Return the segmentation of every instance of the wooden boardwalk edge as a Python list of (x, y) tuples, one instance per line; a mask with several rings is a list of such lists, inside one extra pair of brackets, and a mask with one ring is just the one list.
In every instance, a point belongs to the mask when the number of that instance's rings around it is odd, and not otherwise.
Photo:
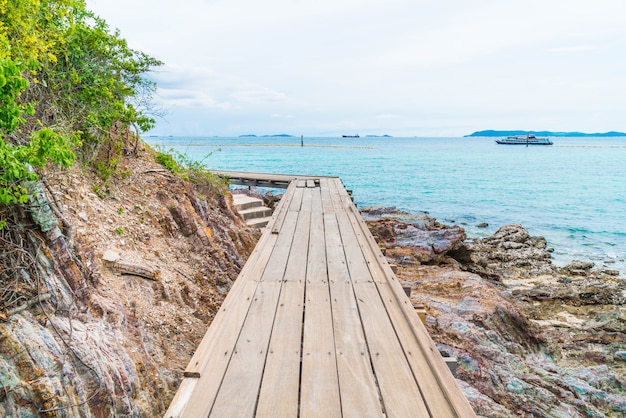
[[(425, 363), (417, 361), (421, 356), (412, 356), (410, 364), (417, 380), (423, 374), (427, 366), (428, 371), (436, 381), (445, 399), (440, 398), (436, 387), (425, 387), (422, 394), (426, 398), (433, 398), (432, 403), (438, 406), (438, 413), (442, 413), (447, 408), (446, 403), (450, 406), (455, 416), (464, 416), (471, 407), (467, 399), (458, 388), (456, 381), (420, 319), (416, 313), (414, 308), (377, 244), (367, 225), (353, 205), (353, 222), (358, 223), (372, 256), (377, 256), (379, 262), (373, 265), (372, 269), (379, 269), (384, 276), (395, 280), (383, 282), (376, 281), (379, 292), (383, 301), (400, 307), (406, 322), (402, 322), (399, 318), (395, 318), (394, 323), (398, 328), (412, 331), (414, 339), (418, 342)], [(390, 308), (387, 312), (395, 312)], [(429, 382), (429, 378), (424, 381)]]

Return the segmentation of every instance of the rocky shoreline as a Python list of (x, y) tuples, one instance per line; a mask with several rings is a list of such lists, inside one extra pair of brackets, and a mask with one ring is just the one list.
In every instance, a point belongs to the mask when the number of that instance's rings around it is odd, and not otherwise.
[(361, 213), (403, 284), (412, 288), (411, 298), (414, 304), (426, 306), (428, 330), (442, 352), (458, 359), (458, 379), (466, 395), (479, 415), (487, 417), (620, 417), (626, 414), (626, 280), (615, 270), (595, 269), (592, 263), (575, 261), (560, 269), (551, 262), (551, 251), (542, 237), (534, 237), (520, 225), (504, 225), (493, 235), (484, 239), (468, 240), (462, 227), (443, 225), (431, 217), (405, 213), (392, 208), (366, 208)]

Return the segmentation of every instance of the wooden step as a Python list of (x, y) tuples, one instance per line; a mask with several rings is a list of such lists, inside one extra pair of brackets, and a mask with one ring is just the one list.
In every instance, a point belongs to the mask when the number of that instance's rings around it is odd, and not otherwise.
[(271, 209), (265, 206), (263, 200), (242, 194), (233, 194), (233, 200), (234, 206), (242, 219), (244, 220), (249, 227), (258, 228), (262, 228), (266, 226), (271, 219), (272, 211)]
[(249, 209), (264, 206), (262, 200), (257, 198), (252, 197), (242, 194), (233, 194), (233, 199), (234, 207), (240, 212)]
[(272, 218), (270, 215), (269, 217), (257, 218), (250, 219), (246, 221), (246, 225), (253, 228), (264, 228), (269, 222)]
[(246, 221), (251, 219), (268, 217), (272, 215), (272, 211), (270, 208), (262, 206), (264, 207), (255, 207), (239, 211), (240, 216)]

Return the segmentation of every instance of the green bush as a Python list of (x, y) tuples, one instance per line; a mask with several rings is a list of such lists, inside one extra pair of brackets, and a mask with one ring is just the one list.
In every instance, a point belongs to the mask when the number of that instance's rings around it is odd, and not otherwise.
[[(83, 0), (36, 0), (0, 1), (0, 205), (24, 204), (29, 200), (24, 183), (38, 179), (35, 169), (44, 167), (50, 162), (67, 168), (73, 164), (78, 155), (105, 180), (117, 170), (125, 145), (122, 133), (133, 129), (137, 134), (151, 128), (155, 121), (149, 116), (151, 97), (157, 86), (146, 76), (152, 68), (161, 65), (159, 61), (141, 52), (130, 49), (118, 32), (110, 30), (106, 22), (87, 10)], [(135, 134), (135, 149), (140, 138)]]
[(165, 152), (157, 151), (156, 160), (158, 162), (171, 172), (185, 180), (191, 181), (197, 184), (211, 187), (219, 193), (225, 193), (228, 188), (228, 180), (213, 173), (209, 170), (205, 162), (213, 153), (206, 154), (201, 160), (193, 160), (186, 154), (182, 153), (174, 148), (171, 148)]
[(156, 161), (162, 165), (173, 174), (179, 175), (184, 173), (184, 170), (178, 162), (174, 158), (171, 154), (164, 153), (158, 152), (156, 156)]

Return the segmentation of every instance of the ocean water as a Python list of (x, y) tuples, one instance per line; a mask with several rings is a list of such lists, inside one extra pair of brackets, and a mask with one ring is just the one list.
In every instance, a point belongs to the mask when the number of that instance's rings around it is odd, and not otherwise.
[[(553, 258), (556, 265), (564, 265), (575, 259), (592, 261), (599, 267), (618, 270), (626, 275), (626, 137), (612, 138), (553, 138), (554, 146), (509, 146), (496, 144), (493, 138), (304, 138), (304, 148), (299, 137), (149, 137), (146, 142), (166, 149), (174, 148), (214, 169), (291, 174), (340, 176), (360, 207), (379, 205), (392, 206), (414, 213), (426, 213), (445, 223), (463, 225), (469, 237), (483, 237), (493, 234), (502, 224), (517, 223), (524, 225), (532, 235), (543, 235), (554, 249)], [(477, 228), (478, 223), (489, 223), (488, 228)]]

